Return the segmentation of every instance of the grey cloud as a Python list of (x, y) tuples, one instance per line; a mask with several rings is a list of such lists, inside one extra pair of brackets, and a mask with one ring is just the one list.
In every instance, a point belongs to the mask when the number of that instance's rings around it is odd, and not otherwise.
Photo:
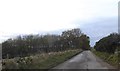
[(95, 42), (104, 37), (110, 34), (111, 33), (118, 32), (118, 22), (116, 17), (112, 17), (114, 18), (108, 18), (104, 19), (106, 18), (100, 19), (95, 19), (91, 21), (89, 21), (86, 23), (81, 27), (80, 27), (82, 31), (88, 35), (90, 37), (91, 43), (90, 43), (92, 47), (95, 43)]

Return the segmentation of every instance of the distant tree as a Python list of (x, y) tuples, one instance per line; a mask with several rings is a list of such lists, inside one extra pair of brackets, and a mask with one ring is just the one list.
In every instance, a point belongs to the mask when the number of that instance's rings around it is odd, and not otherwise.
[(82, 36), (81, 34), (80, 40), (82, 41), (80, 41), (82, 49), (85, 50), (91, 49), (90, 48), (90, 44), (89, 46), (90, 40), (88, 36), (83, 34)]
[(65, 48), (69, 47), (70, 48), (79, 48), (84, 49), (82, 50), (89, 49), (90, 48), (89, 41), (90, 43), (89, 37), (82, 33), (80, 29), (79, 28), (75, 28), (77, 29), (74, 29), (62, 32), (62, 36), (61, 37), (62, 43)]
[[(81, 34), (82, 34), (80, 29), (78, 28), (75, 29), (69, 30), (62, 32), (61, 40), (64, 47), (66, 48), (70, 47), (71, 48), (76, 48), (79, 47), (75, 44), (78, 42), (79, 42), (79, 39), (76, 38), (80, 38)], [(80, 43), (78, 43), (78, 44), (79, 44)]]

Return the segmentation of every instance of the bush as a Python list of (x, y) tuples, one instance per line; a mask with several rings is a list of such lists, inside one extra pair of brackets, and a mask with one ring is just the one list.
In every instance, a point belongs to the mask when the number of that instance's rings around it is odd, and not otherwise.
[(18, 63), (14, 62), (16, 61), (11, 60), (7, 60), (9, 59), (2, 61), (2, 69), (18, 69)]

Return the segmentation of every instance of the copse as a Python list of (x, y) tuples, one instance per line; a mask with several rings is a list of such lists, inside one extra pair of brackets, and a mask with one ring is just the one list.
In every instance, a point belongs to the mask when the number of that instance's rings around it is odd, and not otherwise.
[(97, 42), (96, 41), (96, 45), (93, 47), (98, 51), (110, 53), (114, 53), (118, 48), (117, 49), (118, 45), (118, 44), (120, 41), (120, 35), (116, 33), (113, 33), (101, 39)]
[(84, 50), (89, 49), (90, 45), (89, 44), (90, 40), (89, 42), (89, 37), (87, 35), (83, 34), (79, 28), (75, 28), (75, 29), (63, 31), (61, 35), (55, 35), (51, 34), (43, 35), (29, 35), (19, 36), (14, 39), (9, 39), (2, 43), (2, 57), (5, 58), (21, 57), (28, 56), (32, 54), (44, 53), (55, 52), (68, 50), (73, 49), (82, 49)]
[(60, 46), (61, 44), (64, 48), (73, 49), (79, 49), (86, 50), (90, 48), (90, 44), (89, 46), (90, 41), (88, 36), (81, 32), (82, 31), (78, 28), (70, 30), (69, 30), (62, 32), (62, 34), (60, 38), (60, 43), (61, 41)]
[(80, 29), (71, 29), (73, 30), (69, 30), (62, 32), (62, 37), (61, 35), (62, 44), (65, 46), (63, 47), (76, 48), (80, 47), (79, 44), (81, 44), (77, 42), (81, 41), (79, 39), (82, 34)]
[(89, 45), (90, 43), (90, 39), (87, 35), (83, 34), (81, 35), (79, 41), (80, 39), (79, 43), (80, 43), (79, 47), (80, 45), (82, 49), (85, 50), (86, 50), (90, 49), (90, 45)]

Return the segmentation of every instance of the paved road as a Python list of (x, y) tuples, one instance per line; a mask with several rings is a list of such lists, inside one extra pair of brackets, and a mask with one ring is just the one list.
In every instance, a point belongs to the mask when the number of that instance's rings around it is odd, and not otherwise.
[(52, 68), (55, 69), (115, 69), (115, 68), (111, 66), (105, 62), (104, 62), (99, 58), (94, 55), (91, 51), (83, 51), (83, 52), (79, 54), (71, 59), (61, 64), (56, 67)]

